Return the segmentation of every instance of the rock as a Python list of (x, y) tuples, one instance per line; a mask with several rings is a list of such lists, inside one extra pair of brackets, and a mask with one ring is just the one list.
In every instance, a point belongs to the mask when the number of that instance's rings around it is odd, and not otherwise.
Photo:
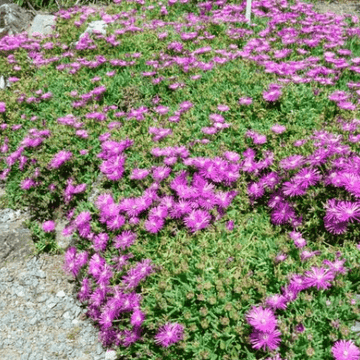
[(72, 235), (68, 236), (65, 237), (62, 233), (63, 229), (67, 226), (68, 226), (68, 221), (61, 220), (58, 222), (56, 222), (57, 224), (55, 228), (56, 236), (56, 241), (59, 247), (62, 249), (66, 250), (72, 244), (73, 240), (73, 239)]
[(28, 214), (26, 213), (22, 215), (20, 211), (15, 211), (9, 208), (0, 211), (0, 263), (3, 264), (8, 261), (22, 261), (35, 253), (36, 249), (32, 239), (30, 230), (26, 228), (22, 225), (22, 221), (28, 218)]
[(354, 332), (360, 332), (360, 322), (356, 321), (354, 326), (351, 327), (351, 330)]
[[(19, 34), (25, 30), (31, 39), (35, 33), (46, 35), (51, 34), (53, 30), (52, 27), (55, 23), (55, 16), (48, 14), (38, 14), (34, 17), (31, 12), (20, 7), (16, 4), (9, 4), (8, 3), (0, 5), (0, 42), (3, 37)], [(7, 79), (2, 75), (0, 73), (0, 90), (4, 90), (11, 85)], [(10, 55), (5, 51), (1, 52), (3, 57)]]
[[(83, 37), (84, 37), (87, 32), (89, 35), (93, 33), (94, 30), (99, 31), (102, 35), (106, 35), (106, 29), (107, 25), (104, 20), (100, 20), (98, 21), (93, 21), (89, 23), (87, 28), (84, 33), (83, 33), (79, 36), (79, 40)], [(79, 41), (72, 44), (75, 48)]]
[(0, 6), (0, 39), (7, 35), (12, 35), (20, 33), (23, 31), (26, 31), (34, 17), (29, 11), (22, 8), (16, 4), (4, 4)]
[(55, 26), (55, 19), (56, 17), (52, 15), (47, 15), (37, 14), (33, 20), (31, 26), (26, 30), (28, 34), (29, 37), (32, 37), (33, 33), (38, 33), (44, 35), (52, 34), (53, 31), (52, 26)]

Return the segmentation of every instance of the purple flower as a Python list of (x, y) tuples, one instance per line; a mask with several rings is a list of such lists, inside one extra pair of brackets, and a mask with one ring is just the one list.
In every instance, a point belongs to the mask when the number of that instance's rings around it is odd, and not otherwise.
[(114, 231), (120, 229), (125, 223), (125, 217), (121, 215), (117, 215), (115, 216), (110, 218), (106, 223), (107, 229), (111, 231)]
[(135, 241), (137, 237), (137, 234), (130, 231), (123, 231), (120, 235), (116, 236), (114, 240), (114, 248), (124, 250), (130, 247)]
[(279, 183), (280, 179), (276, 172), (271, 172), (261, 177), (259, 182), (263, 184), (264, 187), (266, 187), (270, 189), (274, 189), (277, 184)]
[(234, 227), (234, 222), (235, 221), (231, 220), (227, 222), (226, 226), (227, 230), (232, 231)]
[(151, 233), (158, 233), (163, 227), (165, 222), (163, 218), (160, 218), (155, 216), (153, 217), (149, 217), (149, 219), (145, 221), (144, 226), (147, 231)]
[(318, 170), (309, 168), (305, 168), (301, 170), (294, 176), (293, 181), (297, 184), (304, 188), (315, 185), (321, 179), (321, 175), (319, 174)]
[(295, 289), (288, 286), (286, 287), (282, 287), (282, 294), (285, 298), (287, 303), (288, 302), (291, 302), (295, 300), (296, 300), (297, 297), (299, 292)]
[(209, 225), (211, 218), (210, 214), (206, 211), (202, 210), (193, 210), (190, 214), (184, 217), (184, 222), (186, 227), (187, 227), (193, 232), (195, 232), (205, 228)]
[(281, 340), (280, 338), (281, 332), (277, 330), (272, 331), (274, 332), (269, 333), (265, 333), (260, 331), (256, 331), (251, 334), (250, 335), (250, 341), (252, 345), (253, 348), (257, 350), (261, 349), (265, 352), (268, 347), (268, 350), (272, 351), (277, 349), (279, 344)]
[(155, 167), (152, 173), (154, 180), (159, 182), (165, 179), (169, 176), (171, 172), (171, 168), (170, 168), (166, 166), (158, 166), (160, 167)]
[(131, 254), (129, 254), (125, 255), (120, 255), (119, 257), (115, 257), (110, 260), (116, 262), (116, 263), (114, 266), (114, 268), (115, 270), (120, 272), (123, 268), (124, 266), (128, 264), (128, 259), (133, 257), (133, 255)]
[(55, 222), (50, 220), (48, 221), (47, 221), (42, 224), (42, 228), (44, 232), (50, 232), (54, 231), (55, 227)]
[(189, 214), (192, 210), (190, 201), (180, 200), (179, 202), (174, 204), (170, 211), (170, 216), (175, 219), (181, 218), (184, 215)]
[(300, 155), (294, 155), (283, 159), (280, 161), (279, 166), (285, 170), (290, 170), (295, 169), (301, 166), (304, 162), (304, 157)]
[(101, 234), (96, 235), (93, 241), (93, 247), (96, 252), (101, 251), (105, 251), (109, 238), (108, 234), (104, 233), (99, 233)]
[(331, 270), (322, 268), (312, 267), (310, 271), (306, 271), (305, 276), (305, 283), (307, 287), (315, 287), (319, 290), (322, 289), (326, 289), (330, 287), (331, 285), (329, 281), (330, 281), (334, 280), (335, 276), (333, 272)]
[(289, 283), (288, 288), (293, 290), (297, 292), (299, 292), (307, 288), (307, 285), (305, 284), (305, 280), (303, 276), (298, 274), (294, 274), (296, 275), (293, 275)]
[(359, 360), (360, 358), (360, 350), (351, 340), (345, 341), (347, 340), (338, 340), (334, 345), (331, 350), (332, 353), (336, 360)]
[(150, 171), (146, 169), (133, 169), (132, 174), (131, 173), (130, 179), (135, 180), (141, 180), (147, 177), (150, 173)]
[(279, 225), (284, 224), (289, 221), (289, 220), (295, 216), (295, 213), (292, 207), (286, 202), (280, 202), (272, 212), (271, 215), (271, 220), (275, 225)]
[(136, 327), (140, 327), (145, 319), (145, 315), (141, 310), (137, 309), (136, 308), (131, 316), (130, 321), (131, 325), (135, 326)]
[(287, 300), (286, 299), (283, 295), (279, 294), (275, 294), (266, 298), (266, 301), (265, 299), (266, 306), (270, 307), (273, 310), (282, 309), (282, 310), (286, 309), (287, 305), (286, 304)]
[(258, 331), (270, 333), (274, 331), (276, 326), (277, 322), (276, 318), (272, 310), (268, 309), (265, 308), (265, 309), (260, 306), (258, 307), (253, 307), (249, 312), (246, 317), (249, 324), (253, 326)]
[(318, 255), (321, 253), (318, 251), (311, 251), (305, 250), (301, 252), (300, 257), (302, 261), (304, 261), (316, 255)]
[(49, 165), (50, 168), (59, 168), (63, 163), (67, 161), (72, 157), (72, 153), (67, 151), (59, 151), (61, 152), (57, 153), (51, 161)]
[(168, 323), (164, 325), (164, 326), (160, 328), (158, 333), (155, 336), (155, 342), (160, 345), (164, 347), (168, 347), (172, 344), (178, 342), (178, 341), (183, 339), (183, 334), (184, 326), (181, 325), (177, 323)]
[(303, 239), (302, 234), (300, 232), (292, 231), (293, 232), (289, 233), (289, 237), (293, 240), (295, 245), (297, 248), (301, 248), (305, 246), (306, 246), (307, 243), (305, 239)]
[(250, 185), (249, 185), (247, 190), (249, 195), (255, 199), (260, 198), (264, 195), (264, 189), (261, 183), (262, 182), (258, 183), (255, 182)]
[(296, 331), (300, 333), (304, 332), (305, 330), (305, 328), (303, 324), (299, 324), (295, 326), (295, 331)]
[(360, 221), (360, 202), (340, 201), (336, 204), (335, 208), (335, 212), (332, 215), (337, 221), (342, 222), (353, 222), (354, 220), (359, 221)]
[(279, 99), (282, 94), (281, 90), (275, 89), (269, 91), (268, 92), (264, 91), (263, 93), (263, 97), (266, 101), (273, 102)]
[(271, 129), (274, 133), (279, 134), (284, 133), (282, 132), (286, 131), (286, 127), (278, 124), (275, 124)]
[(323, 262), (323, 264), (328, 266), (331, 271), (335, 273), (339, 273), (346, 274), (346, 270), (348, 270), (343, 266), (346, 261), (346, 259), (341, 259), (343, 260), (337, 259), (333, 262), (330, 261), (326, 259)]
[(275, 263), (279, 263), (286, 260), (287, 256), (286, 254), (280, 254), (282, 253), (278, 254), (275, 258)]
[(82, 281), (82, 285), (77, 297), (79, 301), (83, 302), (89, 299), (91, 293), (90, 282), (89, 278), (85, 277)]
[(290, 182), (292, 181), (288, 182), (288, 181), (283, 183), (282, 190), (283, 194), (290, 197), (299, 196), (306, 194), (306, 189), (299, 184), (300, 183)]

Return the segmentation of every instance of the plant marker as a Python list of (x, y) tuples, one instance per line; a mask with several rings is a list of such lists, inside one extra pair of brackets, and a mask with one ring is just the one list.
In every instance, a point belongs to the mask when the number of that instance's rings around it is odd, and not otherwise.
[(251, 1), (253, 0), (247, 0), (246, 13), (246, 18), (249, 22), (250, 24), (251, 10)]

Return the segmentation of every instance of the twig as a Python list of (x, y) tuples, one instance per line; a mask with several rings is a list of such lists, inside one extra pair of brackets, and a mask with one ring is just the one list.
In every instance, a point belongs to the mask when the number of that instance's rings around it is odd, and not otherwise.
[(60, 11), (61, 8), (58, 2), (58, 0), (55, 0), (56, 3)]
[(26, 0), (26, 1), (28, 5), (32, 10), (33, 13), (36, 13), (34, 15), (38, 14), (37, 13), (37, 12), (29, 2), (28, 0)]

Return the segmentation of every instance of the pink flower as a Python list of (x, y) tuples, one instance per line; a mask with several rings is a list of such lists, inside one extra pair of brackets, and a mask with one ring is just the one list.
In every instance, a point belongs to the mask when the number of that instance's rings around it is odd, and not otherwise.
[(266, 348), (271, 351), (277, 349), (280, 342), (281, 341), (280, 336), (281, 335), (280, 331), (276, 330), (272, 331), (274, 332), (267, 333), (259, 331), (257, 331), (253, 332), (250, 336), (250, 341), (254, 349), (258, 350), (259, 349), (263, 349), (265, 352)]
[(172, 344), (177, 342), (183, 338), (183, 334), (184, 326), (181, 325), (177, 323), (168, 323), (161, 327), (158, 332), (155, 336), (155, 342), (160, 345), (164, 347), (168, 347)]
[(272, 310), (268, 309), (264, 309), (260, 306), (258, 307), (253, 307), (246, 317), (249, 324), (253, 326), (258, 331), (270, 333), (274, 331), (277, 323), (277, 321), (274, 314)]
[(350, 340), (348, 341), (344, 340), (340, 340), (335, 343), (331, 350), (332, 353), (336, 360), (359, 360), (360, 358), (360, 351), (358, 347)]
[(171, 168), (170, 168), (166, 166), (158, 166), (160, 167), (155, 167), (152, 173), (154, 180), (159, 182), (165, 179), (169, 176), (171, 172)]
[(267, 306), (274, 310), (281, 309), (283, 310), (286, 309), (287, 305), (286, 304), (287, 300), (283, 295), (279, 294), (275, 294), (266, 298), (266, 306)]
[(131, 326), (132, 325), (138, 327), (142, 325), (142, 324), (145, 319), (145, 314), (141, 311), (139, 309), (135, 309), (130, 319)]
[(201, 210), (193, 210), (190, 214), (184, 217), (184, 222), (186, 226), (187, 227), (193, 232), (195, 232), (205, 228), (210, 224), (211, 217), (210, 215), (207, 211)]
[(323, 262), (323, 264), (328, 266), (330, 270), (334, 272), (335, 273), (340, 273), (345, 274), (347, 269), (343, 266), (346, 261), (346, 259), (341, 259), (343, 260), (337, 259), (333, 262), (330, 261), (326, 259)]
[(275, 89), (273, 89), (267, 92), (263, 92), (263, 97), (266, 101), (273, 102), (279, 99), (282, 94), (281, 90)]
[(114, 240), (114, 247), (118, 249), (119, 248), (121, 248), (123, 250), (124, 250), (129, 247), (133, 244), (137, 237), (137, 234), (130, 231), (123, 231), (120, 235), (116, 236)]
[(72, 157), (72, 153), (67, 151), (60, 151), (60, 152), (56, 154), (49, 164), (50, 168), (59, 168), (63, 163), (67, 161)]
[(330, 281), (334, 280), (335, 276), (333, 272), (331, 270), (322, 268), (312, 267), (310, 271), (306, 271), (305, 276), (305, 283), (307, 287), (315, 287), (319, 290), (322, 289), (326, 289), (330, 287), (331, 285), (329, 281)]
[(238, 100), (238, 101), (240, 105), (250, 105), (252, 102), (252, 98), (248, 97), (243, 97)]
[(274, 133), (279, 134), (284, 133), (282, 132), (286, 131), (286, 127), (278, 124), (275, 124), (271, 129)]
[(149, 219), (145, 221), (144, 226), (147, 231), (153, 233), (158, 233), (163, 227), (165, 222), (163, 218), (155, 217), (149, 217)]
[(44, 232), (50, 232), (54, 231), (55, 227), (55, 222), (50, 220), (51, 221), (47, 221), (42, 224), (42, 228)]

